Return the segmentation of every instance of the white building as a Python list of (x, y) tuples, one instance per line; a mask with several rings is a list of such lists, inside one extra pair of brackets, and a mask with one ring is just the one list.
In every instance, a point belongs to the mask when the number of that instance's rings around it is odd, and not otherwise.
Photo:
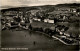
[(33, 20), (37, 21), (37, 18), (33, 18)]
[(34, 21), (41, 21), (41, 19), (37, 18), (33, 18)]
[(50, 20), (49, 18), (48, 23), (54, 23), (54, 20)]
[(48, 19), (44, 19), (44, 22), (48, 22)]
[(54, 23), (54, 20), (52, 19), (44, 19), (44, 22), (50, 23)]
[(37, 21), (41, 21), (41, 19), (37, 19)]

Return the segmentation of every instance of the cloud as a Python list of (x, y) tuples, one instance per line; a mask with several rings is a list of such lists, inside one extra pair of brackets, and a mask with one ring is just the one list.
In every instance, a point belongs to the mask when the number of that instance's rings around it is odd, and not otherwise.
[(80, 3), (80, 0), (0, 0), (0, 4), (1, 2), (0, 6), (6, 6), (4, 5), (11, 6), (18, 6), (25, 5), (29, 6), (40, 5), (49, 5), (47, 4), (51, 5), (49, 4), (53, 5), (63, 3)]
[(6, 6), (4, 5), (9, 6), (16, 6), (21, 5), (21, 3), (15, 0), (0, 0), (1, 4), (1, 6)]

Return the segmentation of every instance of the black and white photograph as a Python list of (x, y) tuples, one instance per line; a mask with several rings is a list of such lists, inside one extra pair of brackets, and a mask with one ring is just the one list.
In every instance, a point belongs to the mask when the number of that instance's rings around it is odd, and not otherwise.
[(80, 0), (0, 0), (0, 50), (3, 51), (80, 51)]

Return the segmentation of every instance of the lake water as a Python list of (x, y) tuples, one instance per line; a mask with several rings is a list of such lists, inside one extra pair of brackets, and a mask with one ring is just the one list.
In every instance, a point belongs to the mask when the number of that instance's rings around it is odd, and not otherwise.
[[(54, 39), (42, 34), (43, 33), (29, 31), (29, 30), (15, 31), (10, 31), (12, 30), (8, 31), (10, 30), (5, 30), (1, 32), (1, 47), (6, 47), (15, 48), (13, 47), (18, 48), (18, 47), (21, 48), (28, 48), (30, 50), (35, 50), (33, 51), (38, 50), (52, 51), (59, 51), (57, 50), (61, 51), (65, 51), (63, 50), (68, 51), (74, 50), (72, 51), (78, 50), (78, 46), (69, 46), (65, 45), (61, 42), (55, 39)], [(34, 43), (35, 40), (35, 45)]]

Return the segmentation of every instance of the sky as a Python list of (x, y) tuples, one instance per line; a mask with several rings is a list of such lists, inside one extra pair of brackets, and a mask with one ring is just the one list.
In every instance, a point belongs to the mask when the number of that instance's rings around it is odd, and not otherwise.
[(0, 0), (0, 6), (10, 6), (14, 7), (23, 6), (32, 6), (45, 5), (53, 5), (65, 3), (80, 3), (80, 0)]

